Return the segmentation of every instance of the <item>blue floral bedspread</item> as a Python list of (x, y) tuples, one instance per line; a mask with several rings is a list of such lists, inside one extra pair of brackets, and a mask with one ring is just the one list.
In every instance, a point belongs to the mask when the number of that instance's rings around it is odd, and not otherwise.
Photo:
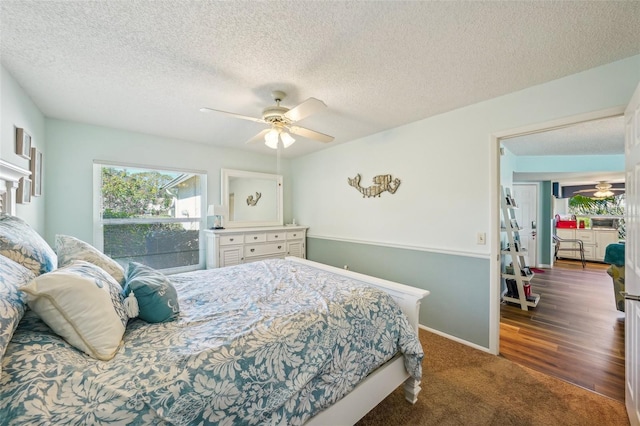
[(410, 375), (420, 380), (423, 351), (415, 333), (398, 306), (387, 294), (356, 281), (284, 260), (269, 260), (232, 267), (169, 276), (179, 292), (181, 312), (177, 321), (150, 325), (141, 320), (130, 321), (119, 353), (110, 361), (99, 361), (82, 354), (56, 335), (30, 311), (26, 313), (4, 356), (0, 381), (0, 424), (99, 424), (170, 425), (301, 424), (348, 393), (367, 375), (399, 352), (405, 353), (405, 364)]

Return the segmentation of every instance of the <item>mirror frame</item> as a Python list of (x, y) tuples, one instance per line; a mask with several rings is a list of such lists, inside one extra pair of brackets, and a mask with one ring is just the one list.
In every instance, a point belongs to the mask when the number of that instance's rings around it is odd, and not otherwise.
[(230, 210), (229, 199), (229, 180), (232, 178), (239, 178), (262, 179), (273, 180), (277, 186), (276, 191), (276, 199), (277, 216), (276, 220), (252, 221), (237, 221), (229, 220), (228, 214), (223, 219), (223, 227), (228, 228), (255, 227), (268, 226), (283, 226), (283, 179), (282, 175), (227, 169), (221, 169), (221, 203), (228, 213)]

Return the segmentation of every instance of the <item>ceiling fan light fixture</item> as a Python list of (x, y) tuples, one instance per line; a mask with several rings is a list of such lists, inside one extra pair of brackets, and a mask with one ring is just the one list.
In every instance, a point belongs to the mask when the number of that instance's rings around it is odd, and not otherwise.
[(593, 194), (593, 197), (597, 199), (606, 198), (614, 196), (615, 194), (611, 191), (606, 190), (606, 191), (599, 190)]
[(281, 134), (280, 132), (280, 137), (283, 143), (284, 148), (287, 148), (292, 145), (295, 141), (295, 139), (287, 132), (282, 132)]
[(249, 139), (246, 143), (259, 143), (263, 137), (267, 146), (272, 149), (278, 149), (279, 139), (281, 140), (285, 149), (296, 141), (291, 135), (292, 134), (325, 143), (332, 142), (334, 137), (303, 127), (296, 125), (295, 123), (311, 115), (327, 108), (327, 105), (321, 100), (311, 97), (291, 108), (281, 106), (280, 103), (287, 95), (281, 91), (273, 91), (272, 95), (276, 105), (269, 106), (263, 109), (261, 117), (254, 117), (221, 110), (204, 107), (200, 108), (200, 112), (216, 112), (240, 119), (265, 124), (271, 127), (263, 130), (253, 137)]
[(277, 149), (279, 132), (274, 128), (269, 131), (265, 136), (265, 145), (272, 149)]

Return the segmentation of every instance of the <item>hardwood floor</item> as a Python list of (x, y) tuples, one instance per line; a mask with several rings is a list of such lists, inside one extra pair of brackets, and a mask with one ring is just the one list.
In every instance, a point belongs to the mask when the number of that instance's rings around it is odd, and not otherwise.
[(588, 262), (584, 271), (579, 261), (560, 260), (550, 269), (544, 269), (542, 273), (536, 273), (531, 283), (533, 292), (542, 295), (538, 306), (528, 311), (521, 310), (519, 305), (501, 304), (500, 353), (504, 357), (518, 363), (620, 401), (624, 401), (625, 372), (624, 357), (624, 313), (616, 310), (615, 306), (612, 280), (606, 272), (608, 265)]

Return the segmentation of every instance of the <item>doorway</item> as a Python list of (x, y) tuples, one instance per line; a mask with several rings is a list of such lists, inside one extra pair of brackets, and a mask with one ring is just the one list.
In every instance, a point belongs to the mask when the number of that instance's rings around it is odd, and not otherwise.
[[(591, 113), (526, 128), (494, 135), (493, 139), (495, 144), (495, 154), (498, 166), (497, 181), (496, 189), (493, 193), (495, 197), (493, 205), (499, 206), (499, 190), (500, 184), (507, 186), (513, 186), (514, 181), (512, 175), (509, 182), (504, 182), (504, 176), (507, 174), (500, 168), (502, 159), (500, 155), (501, 148), (501, 144), (504, 140), (524, 135), (543, 133), (547, 131), (566, 128), (583, 123), (619, 116), (624, 113), (624, 108), (616, 108), (607, 110)], [(492, 334), (490, 338), (490, 350), (497, 355), (500, 351), (500, 294), (502, 289), (501, 280), (500, 262), (496, 261), (492, 267), (492, 282), (496, 283), (492, 288), (492, 303), (496, 303), (492, 307)], [(500, 214), (499, 209), (495, 208), (493, 216), (496, 224), (500, 224)], [(551, 247), (545, 248), (536, 247), (535, 253), (539, 253), (540, 249), (547, 250), (551, 250)], [(556, 178), (540, 179), (540, 181), (545, 180), (556, 181)], [(522, 315), (530, 315), (530, 312), (522, 311)], [(499, 259), (497, 252), (493, 259)], [(524, 179), (524, 180), (535, 181), (539, 179)], [(592, 178), (583, 178), (590, 180), (601, 180)], [(554, 171), (558, 173), (564, 172), (561, 170)], [(536, 231), (538, 228), (538, 223), (536, 223)], [(622, 148), (622, 153), (624, 153), (624, 148)], [(549, 225), (546, 229), (550, 229)]]

